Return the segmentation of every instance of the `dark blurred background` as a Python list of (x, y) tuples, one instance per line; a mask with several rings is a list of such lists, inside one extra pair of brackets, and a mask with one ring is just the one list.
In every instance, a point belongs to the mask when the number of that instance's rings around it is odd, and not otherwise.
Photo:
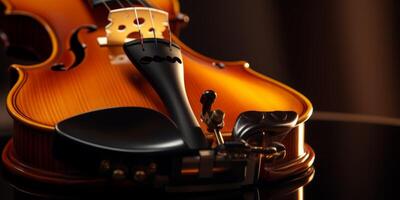
[(244, 60), (249, 61), (252, 68), (287, 84), (305, 94), (313, 103), (316, 111), (326, 111), (345, 112), (400, 117), (400, 111), (398, 103), (400, 99), (399, 40), (399, 24), (397, 20), (399, 13), (395, 8), (399, 1), (389, 0), (270, 0), (181, 0), (182, 11), (189, 14), (191, 18), (190, 24), (182, 33), (182, 39), (195, 49), (209, 56), (226, 60)]

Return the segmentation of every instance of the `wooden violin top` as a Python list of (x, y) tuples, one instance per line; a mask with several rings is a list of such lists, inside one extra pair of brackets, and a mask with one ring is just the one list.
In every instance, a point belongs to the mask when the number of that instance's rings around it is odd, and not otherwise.
[[(52, 54), (45, 62), (32, 66), (12, 65), (13, 70), (18, 72), (18, 77), (8, 97), (7, 104), (8, 110), (14, 118), (24, 123), (44, 130), (53, 131), (56, 123), (71, 116), (97, 109), (124, 106), (134, 106), (150, 108), (168, 114), (163, 104), (151, 86), (123, 55), (122, 47), (101, 47), (97, 42), (97, 38), (105, 35), (104, 27), (107, 22), (106, 8), (92, 8), (82, 1), (66, 1), (62, 3), (48, 0), (1, 0), (6, 6), (6, 13), (28, 15), (39, 21), (47, 30), (53, 46)], [(200, 122), (201, 105), (199, 99), (203, 91), (211, 89), (218, 93), (218, 97), (214, 106), (223, 110), (226, 114), (224, 132), (230, 132), (238, 115), (242, 112), (252, 110), (272, 111), (277, 110), (293, 110), (299, 114), (299, 123), (306, 121), (312, 113), (311, 103), (301, 94), (279, 82), (251, 70), (247, 62), (224, 62), (205, 57), (195, 52), (180, 41), (176, 36), (172, 40), (182, 48), (183, 60), (185, 68), (185, 81), (187, 94), (192, 108)], [(78, 58), (71, 50), (71, 36), (75, 30), (85, 25), (97, 25), (97, 31), (89, 32), (84, 28), (78, 33), (79, 41), (86, 45), (84, 58), (77, 66), (66, 71), (56, 71), (51, 68), (57, 63), (63, 63), (68, 67)], [(217, 63), (222, 63), (224, 67), (219, 67)]]

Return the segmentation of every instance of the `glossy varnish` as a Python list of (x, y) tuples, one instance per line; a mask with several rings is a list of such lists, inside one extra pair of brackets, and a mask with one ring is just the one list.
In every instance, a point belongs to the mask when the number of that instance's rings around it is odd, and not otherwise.
[[(134, 106), (150, 108), (168, 115), (160, 99), (150, 85), (128, 60), (117, 56), (123, 53), (121, 47), (99, 47), (96, 38), (105, 35), (104, 27), (107, 23), (107, 13), (104, 7), (93, 8), (83, 1), (67, 1), (61, 2), (50, 0), (1, 0), (6, 6), (6, 14), (13, 15), (27, 15), (39, 21), (47, 30), (52, 43), (52, 54), (45, 62), (32, 66), (13, 65), (12, 69), (18, 76), (7, 100), (7, 107), (13, 118), (17, 121), (16, 125), (14, 143), (9, 145), (9, 148), (15, 148), (18, 162), (31, 164), (34, 169), (43, 170), (49, 170), (59, 173), (66, 172), (64, 164), (54, 165), (51, 159), (51, 152), (41, 152), (41, 156), (28, 153), (32, 150), (26, 148), (28, 144), (33, 145), (37, 148), (50, 147), (55, 125), (62, 120), (82, 113), (98, 109), (122, 106)], [(191, 106), (199, 121), (200, 117), (201, 106), (199, 99), (203, 91), (211, 89), (217, 92), (218, 96), (215, 107), (223, 110), (226, 114), (225, 126), (223, 132), (228, 134), (232, 129), (237, 116), (242, 112), (250, 110), (268, 111), (281, 110), (293, 110), (299, 114), (299, 124), (285, 140), (285, 144), (288, 148), (288, 155), (284, 162), (303, 170), (311, 165), (313, 158), (312, 150), (308, 146), (304, 147), (304, 123), (311, 115), (312, 107), (309, 101), (296, 91), (278, 82), (252, 71), (246, 62), (223, 62), (205, 57), (195, 52), (181, 42), (176, 36), (172, 40), (182, 48), (186, 89)], [(82, 30), (79, 35), (80, 41), (86, 45), (84, 61), (75, 68), (65, 71), (55, 71), (51, 69), (54, 64), (63, 63), (69, 67), (75, 58), (69, 49), (69, 41), (73, 31), (82, 26), (91, 24), (99, 26), (96, 32), (89, 33)], [(177, 8), (175, 1), (157, 1), (153, 0), (152, 3), (169, 12), (172, 17)], [(48, 143), (36, 138), (44, 137)], [(219, 67), (216, 63), (223, 63), (223, 67)], [(3, 159), (10, 156), (3, 154)], [(205, 133), (206, 128), (202, 125)]]

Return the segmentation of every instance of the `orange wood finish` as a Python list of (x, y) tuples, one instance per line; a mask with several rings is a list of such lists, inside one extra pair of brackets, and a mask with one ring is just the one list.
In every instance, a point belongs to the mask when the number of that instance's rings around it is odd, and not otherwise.
[[(62, 1), (46, 0), (0, 0), (6, 7), (6, 15), (27, 15), (39, 21), (47, 29), (52, 45), (52, 54), (45, 62), (31, 66), (13, 65), (12, 69), (18, 74), (18, 79), (10, 92), (7, 101), (7, 107), (12, 117), (18, 122), (16, 126), (23, 126), (24, 133), (46, 137), (52, 137), (55, 124), (66, 118), (89, 111), (104, 108), (123, 106), (136, 106), (154, 109), (168, 115), (162, 102), (150, 85), (141, 75), (130, 62), (111, 62), (110, 57), (117, 52), (122, 52), (121, 47), (100, 47), (95, 38), (105, 35), (104, 26), (108, 23), (106, 9), (101, 6), (93, 9), (85, 1), (77, 0)], [(237, 116), (243, 111), (254, 110), (266, 111), (283, 110), (295, 110), (299, 115), (298, 127), (294, 129), (285, 141), (285, 145), (291, 146), (286, 160), (295, 160), (310, 154), (311, 149), (304, 151), (304, 123), (310, 116), (312, 112), (312, 105), (304, 96), (292, 89), (272, 79), (259, 74), (251, 70), (246, 62), (224, 62), (205, 57), (194, 51), (181, 42), (177, 37), (173, 37), (173, 41), (181, 46), (185, 68), (185, 83), (190, 104), (200, 122), (201, 105), (199, 99), (204, 90), (211, 89), (217, 92), (218, 96), (215, 107), (223, 110), (226, 114), (225, 126), (223, 132), (229, 133), (232, 129)], [(51, 66), (56, 63), (64, 63), (68, 66), (73, 61), (74, 57), (68, 49), (69, 39), (73, 31), (86, 24), (94, 24), (98, 26), (98, 30), (92, 33), (81, 32), (79, 36), (81, 42), (86, 43), (86, 56), (83, 62), (75, 68), (67, 71), (52, 71)], [(150, 2), (174, 16), (179, 12), (179, 5), (176, 1), (152, 0)], [(19, 141), (14, 138), (14, 147), (21, 150), (26, 142)], [(310, 167), (314, 156), (305, 163), (301, 163), (301, 168)], [(218, 62), (224, 63), (225, 67), (221, 68), (214, 65)], [(21, 159), (21, 163), (32, 163), (29, 159)], [(45, 166), (38, 165), (34, 167), (47, 169)], [(202, 125), (205, 133), (207, 128)]]

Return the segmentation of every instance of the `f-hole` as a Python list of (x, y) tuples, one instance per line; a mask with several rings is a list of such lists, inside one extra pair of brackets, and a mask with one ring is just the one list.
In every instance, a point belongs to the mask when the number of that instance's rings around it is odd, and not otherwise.
[(74, 31), (70, 39), (70, 49), (69, 49), (74, 55), (75, 60), (73, 62), (70, 66), (66, 67), (63, 63), (58, 63), (52, 66), (51, 69), (55, 71), (66, 71), (74, 68), (80, 64), (83, 60), (85, 56), (85, 51), (86, 45), (80, 42), (78, 36), (80, 31), (84, 29), (89, 33), (93, 32), (97, 30), (97, 26), (93, 25), (86, 25), (78, 28)]

